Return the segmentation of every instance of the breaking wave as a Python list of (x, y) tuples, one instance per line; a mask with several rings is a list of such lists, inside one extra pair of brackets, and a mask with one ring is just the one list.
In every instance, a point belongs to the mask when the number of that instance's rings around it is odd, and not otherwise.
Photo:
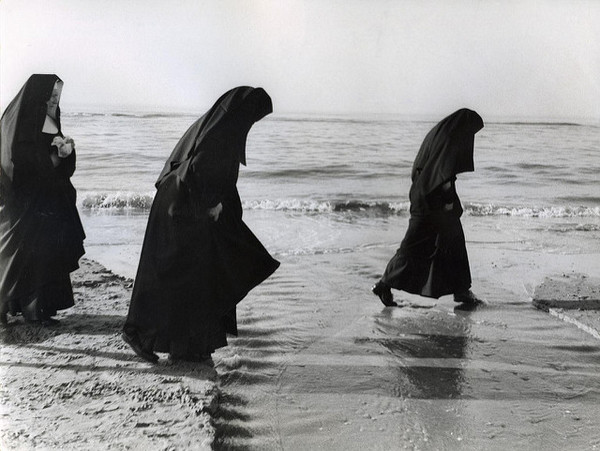
[(286, 211), (309, 212), (359, 212), (385, 214), (393, 214), (408, 213), (409, 203), (368, 202), (360, 201), (344, 201), (340, 202), (320, 201), (292, 199), (287, 200), (272, 200), (250, 201), (243, 202), (243, 208), (253, 210), (275, 210)]
[(545, 207), (529, 206), (500, 206), (492, 204), (479, 204), (473, 203), (465, 205), (465, 212), (470, 215), (475, 216), (505, 216), (528, 217), (553, 218), (580, 217), (600, 217), (600, 207), (578, 206), (549, 206)]
[(80, 202), (80, 207), (84, 210), (146, 210), (150, 208), (152, 204), (154, 196), (154, 192), (148, 193), (119, 192), (113, 193), (86, 193)]
[[(356, 200), (340, 201), (327, 201), (304, 199), (266, 199), (243, 201), (243, 208), (247, 210), (258, 210), (281, 211), (304, 213), (348, 213), (383, 216), (400, 215), (409, 215), (409, 202), (389, 202)], [(466, 215), (475, 216), (502, 216), (552, 218), (585, 217), (600, 217), (600, 206), (509, 206), (480, 203), (466, 203), (463, 207)], [(139, 193), (131, 192), (96, 193), (84, 193), (79, 204), (83, 210), (147, 210), (151, 207), (155, 192)]]

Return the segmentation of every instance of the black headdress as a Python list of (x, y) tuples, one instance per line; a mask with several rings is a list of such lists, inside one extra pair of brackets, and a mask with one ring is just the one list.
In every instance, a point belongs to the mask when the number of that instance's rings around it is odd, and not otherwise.
[(213, 145), (211, 138), (221, 139), (229, 152), (235, 152), (238, 156), (240, 163), (246, 164), (245, 150), (247, 135), (253, 124), (272, 112), (272, 106), (271, 97), (261, 88), (255, 88), (242, 86), (232, 89), (221, 96), (209, 111), (194, 123), (186, 132), (175, 147), (167, 161), (156, 183), (157, 188), (165, 176), (173, 171), (177, 171), (182, 179), (185, 180), (189, 162), (193, 156)]
[[(14, 160), (19, 157), (18, 153), (26, 150), (25, 143), (30, 142), (36, 142), (43, 127), (47, 112), (47, 102), (50, 98), (56, 82), (61, 82), (60, 78), (53, 74), (35, 74), (30, 77), (14, 99), (10, 103), (1, 117), (0, 141), (0, 185), (5, 188), (11, 185), (18, 185), (18, 180), (14, 181)], [(57, 106), (55, 121), (60, 131), (60, 110)], [(37, 159), (29, 159), (33, 162)]]
[(411, 202), (422, 199), (443, 183), (463, 172), (469, 172), (474, 170), (473, 152), (474, 146), (474, 135), (485, 126), (482, 119), (475, 111), (463, 108), (457, 111), (440, 121), (426, 136), (421, 146), (413, 165), (411, 177), (413, 183), (410, 196)]

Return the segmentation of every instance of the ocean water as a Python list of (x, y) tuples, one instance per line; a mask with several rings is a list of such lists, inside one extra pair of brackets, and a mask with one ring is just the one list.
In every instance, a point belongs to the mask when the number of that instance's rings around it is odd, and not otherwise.
[[(360, 259), (360, 250), (375, 247), (389, 248), (391, 254), (403, 237), (408, 219), (408, 195), (412, 162), (425, 135), (441, 117), (430, 120), (408, 117), (274, 114), (253, 125), (247, 144), (247, 167), (242, 167), (238, 185), (245, 212), (245, 220), (276, 258), (329, 253), (354, 253)], [(463, 221), (468, 243), (559, 253), (597, 252), (600, 247), (600, 193), (598, 187), (600, 126), (582, 123), (495, 121), (484, 118), (485, 126), (475, 137), (475, 172), (458, 175), (457, 189), (465, 210)], [(87, 234), (86, 247), (88, 254), (113, 270), (132, 277), (135, 273), (149, 209), (155, 192), (154, 183), (166, 159), (181, 136), (201, 114), (128, 111), (67, 112), (63, 113), (63, 131), (75, 139), (78, 155), (77, 170), (72, 180), (78, 192), (78, 205)]]

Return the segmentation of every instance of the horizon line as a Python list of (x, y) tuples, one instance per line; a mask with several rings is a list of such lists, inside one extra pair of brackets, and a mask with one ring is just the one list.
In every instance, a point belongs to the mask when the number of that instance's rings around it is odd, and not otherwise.
[[(212, 105), (201, 107), (166, 105), (138, 104), (79, 103), (73, 102), (68, 110), (62, 109), (63, 113), (77, 113), (96, 112), (89, 109), (101, 108), (103, 114), (108, 109), (115, 109), (114, 113), (138, 113), (159, 114), (163, 113), (193, 115), (203, 115)], [(485, 123), (517, 123), (536, 124), (591, 125), (600, 125), (600, 117), (586, 116), (566, 116), (531, 114), (508, 115), (504, 114), (492, 114), (483, 119)], [(282, 111), (274, 111), (271, 115), (294, 115), (317, 116), (372, 117), (376, 116), (383, 117), (395, 117), (410, 118), (427, 121), (433, 121), (441, 119), (440, 113), (434, 112), (416, 112), (410, 113), (392, 112), (356, 111), (346, 111), (324, 110), (320, 111), (298, 110), (284, 110)], [(81, 109), (88, 111), (74, 111)]]

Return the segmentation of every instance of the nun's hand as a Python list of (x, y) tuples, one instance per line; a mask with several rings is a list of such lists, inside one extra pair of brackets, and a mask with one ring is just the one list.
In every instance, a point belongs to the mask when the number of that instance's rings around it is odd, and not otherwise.
[(217, 222), (221, 213), (223, 209), (222, 203), (220, 203), (214, 207), (209, 209), (208, 212), (209, 217), (210, 217), (216, 222)]
[(63, 145), (58, 147), (58, 153), (59, 157), (64, 158), (70, 156), (75, 146), (74, 140), (71, 137), (67, 136), (64, 139), (64, 141)]

